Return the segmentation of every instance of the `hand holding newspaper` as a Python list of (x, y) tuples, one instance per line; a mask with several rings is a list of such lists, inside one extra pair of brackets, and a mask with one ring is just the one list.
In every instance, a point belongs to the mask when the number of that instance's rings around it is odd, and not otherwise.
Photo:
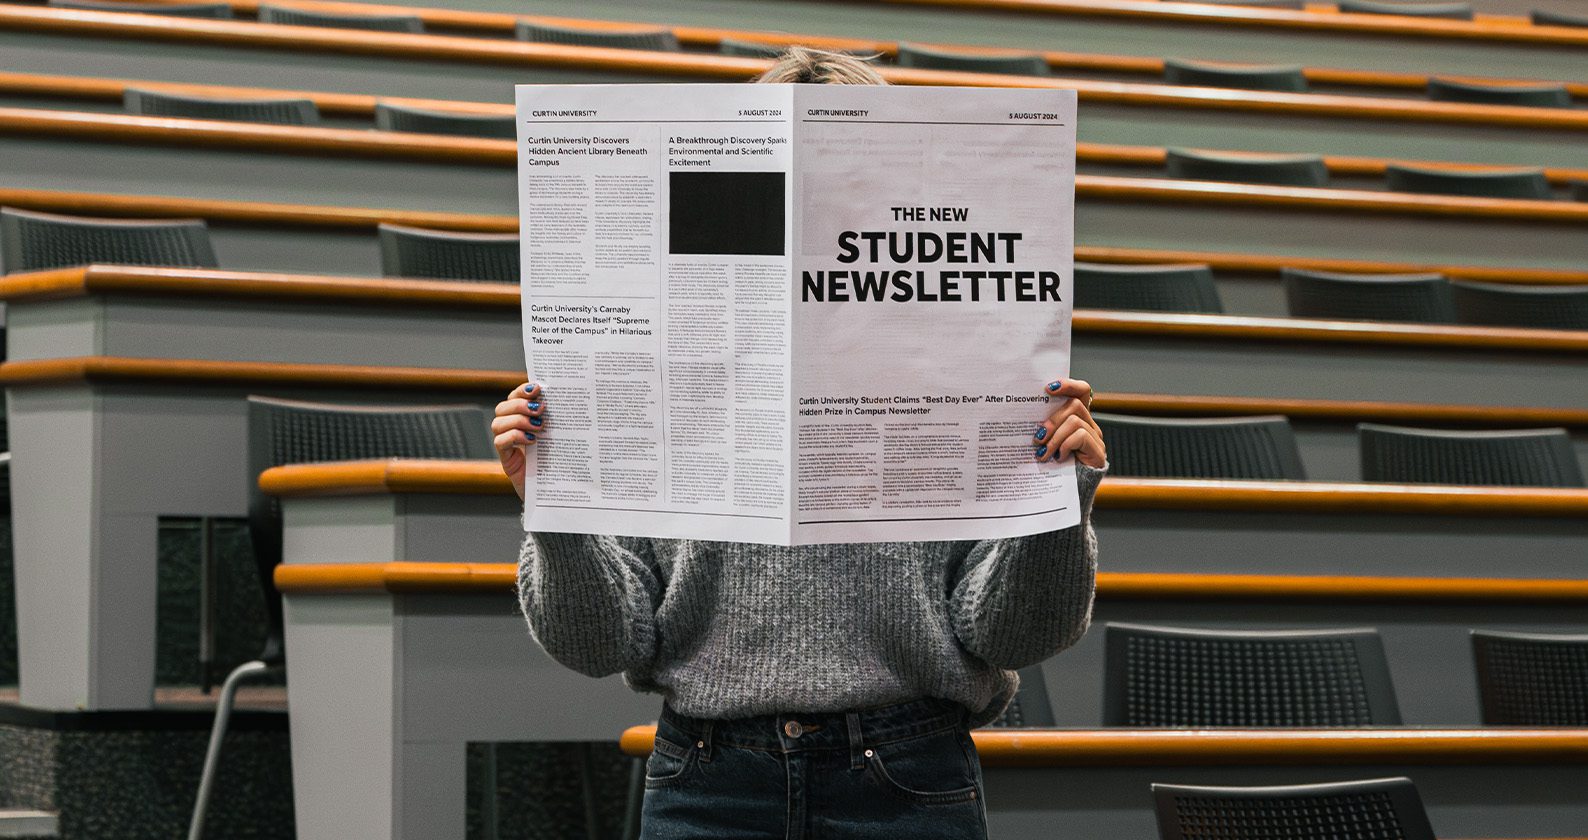
[(530, 450), (525, 525), (532, 530), (789, 544), (998, 538), (1066, 528), (1080, 521), (1072, 461), (1038, 463), (1033, 457), (1032, 433), (1051, 410), (1042, 385), (1068, 375), (1072, 279), (1075, 94), (1070, 91), (789, 85), (520, 86), (518, 90), (525, 348), (528, 367), (554, 407), (556, 431)]

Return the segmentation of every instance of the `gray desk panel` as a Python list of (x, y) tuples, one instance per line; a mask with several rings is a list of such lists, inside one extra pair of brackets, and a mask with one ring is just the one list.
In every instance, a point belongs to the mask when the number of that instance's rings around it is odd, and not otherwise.
[(1090, 245), (1156, 249), (1198, 249), (1234, 253), (1299, 254), (1333, 258), (1577, 269), (1588, 263), (1588, 223), (1523, 222), (1465, 217), (1438, 217), (1269, 207), (1100, 201), (1079, 199), (1075, 220), (1077, 240)]
[[(1249, 601), (1207, 602), (1160, 600), (1103, 600), (1096, 603), (1092, 628), (1077, 645), (1046, 661), (1042, 666), (1058, 727), (1101, 727), (1104, 683), (1104, 625), (1110, 621), (1170, 626), (1253, 630), (1375, 627), (1381, 633), (1403, 720), (1407, 726), (1479, 726), (1481, 721), (1469, 631), (1474, 628), (1577, 633), (1588, 631), (1588, 621), (1581, 606), (1464, 604), (1442, 605), (1395, 603), (1358, 604), (1254, 603)], [(1116, 571), (1118, 556), (1111, 541), (1101, 546), (1100, 566)]]
[(512, 167), (429, 163), (419, 161), (213, 149), (197, 145), (146, 145), (140, 143), (65, 141), (56, 138), (0, 136), (0, 179), (10, 188), (165, 195), (272, 202), (375, 207), (487, 214), (516, 214), (515, 186)]
[(518, 314), (515, 310), (327, 305), (185, 298), (96, 298), (14, 305), (10, 310), (7, 340), (12, 361), (92, 354), (137, 357), (459, 368), (485, 370), (523, 370), (523, 356)]
[(1579, 519), (1460, 516), (1367, 515), (1103, 509), (1095, 517), (1106, 570), (1125, 572), (1184, 572), (1250, 574), (1370, 575), (1581, 579), (1588, 576), (1588, 531)]
[(1001, 838), (1069, 838), (1143, 840), (1157, 836), (1150, 787), (1153, 782), (1213, 785), (1246, 785), (1303, 784), (1408, 775), (1416, 784), (1438, 837), (1522, 837), (1573, 836), (1588, 822), (1588, 802), (1582, 795), (1583, 765), (1529, 764), (1521, 766), (1499, 765), (1326, 765), (1314, 766), (996, 768), (985, 770), (990, 836)]
[(1082, 102), (1078, 115), (1078, 139), (1100, 143), (1384, 157), (1394, 159), (1569, 167), (1588, 166), (1583, 132), (1482, 126), (1330, 118), (1272, 113), (1243, 113), (1219, 110), (1126, 107)]
[(457, 595), (416, 595), (397, 598), (405, 675), (401, 689), (404, 732), (413, 740), (496, 741), (614, 740), (626, 727), (656, 719), (661, 709), (660, 696), (630, 692), (619, 677), (588, 678), (556, 663), (534, 642), (511, 591), (497, 596)]
[(1518, 352), (1485, 353), (1410, 347), (1400, 348), (1337, 344), (1268, 344), (1261, 342), (1227, 342), (1176, 339), (1164, 336), (1136, 337), (1076, 333), (1071, 367), (1076, 376), (1121, 392), (1278, 397), (1498, 405), (1584, 407), (1588, 392), (1584, 387), (1584, 362), (1580, 357)]

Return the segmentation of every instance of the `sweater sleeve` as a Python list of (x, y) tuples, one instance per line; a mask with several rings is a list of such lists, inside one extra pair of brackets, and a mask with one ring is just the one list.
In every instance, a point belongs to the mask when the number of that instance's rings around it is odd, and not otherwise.
[(950, 614), (956, 636), (967, 651), (996, 667), (1013, 670), (1039, 662), (1079, 641), (1090, 624), (1095, 582), (1097, 542), (1089, 517), (1096, 489), (1106, 471), (1076, 464), (1081, 515), (1078, 526), (1024, 537), (978, 541), (960, 567), (950, 595)]
[(648, 540), (604, 536), (550, 533), (528, 533), (521, 548), (517, 573), (519, 600), (533, 636), (554, 660), (583, 674), (599, 677), (632, 669), (652, 660), (656, 646), (655, 610), (661, 601), (663, 584)]

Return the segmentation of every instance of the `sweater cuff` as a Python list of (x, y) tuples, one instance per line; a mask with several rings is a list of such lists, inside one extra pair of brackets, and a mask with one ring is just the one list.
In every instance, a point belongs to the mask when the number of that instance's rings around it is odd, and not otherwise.
[(1107, 472), (1109, 466), (1107, 462), (1100, 468), (1094, 468), (1076, 461), (1075, 466), (1076, 472), (1078, 496), (1083, 518), (1089, 516), (1092, 508), (1096, 492), (1100, 483)]

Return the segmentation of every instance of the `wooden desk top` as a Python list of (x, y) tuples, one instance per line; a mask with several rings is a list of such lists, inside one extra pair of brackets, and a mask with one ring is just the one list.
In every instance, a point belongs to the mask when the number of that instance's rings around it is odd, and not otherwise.
[[(1100, 485), (1095, 504), (1101, 509), (1133, 509), (1375, 515), (1394, 514), (1588, 518), (1588, 488), (1484, 487), (1355, 483), (1126, 478), (1110, 476)], [(513, 489), (495, 461), (430, 461), (397, 459), (297, 465), (272, 468), (260, 475), (259, 486), (268, 494), (285, 497), (375, 495), (393, 493), (511, 494)]]
[[(1354, 730), (1173, 730), (1099, 730), (979, 729), (971, 733), (984, 765), (995, 767), (1063, 767), (1185, 765), (1241, 765), (1390, 764), (1394, 765), (1588, 763), (1588, 729), (1422, 729), (1395, 728)], [(619, 746), (630, 756), (648, 756), (655, 739), (654, 725), (632, 727), (622, 733)]]
[[(1420, 604), (1474, 604), (1553, 605), (1588, 604), (1588, 579), (1448, 578), (1393, 576), (1333, 576), (1099, 572), (1096, 577), (1096, 596), (1103, 601), (1151, 600), (1172, 601), (1379, 603)], [(408, 593), (506, 595), (516, 587), (516, 564), (509, 562), (392, 562), (332, 564), (286, 564), (277, 566), (273, 578), (279, 591), (297, 595), (345, 593)]]

